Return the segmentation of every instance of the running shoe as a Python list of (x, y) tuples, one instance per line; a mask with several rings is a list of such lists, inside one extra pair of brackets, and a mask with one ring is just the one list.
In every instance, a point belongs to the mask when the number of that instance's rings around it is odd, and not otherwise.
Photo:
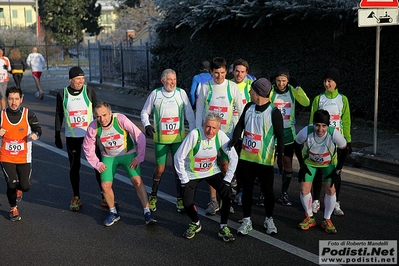
[(274, 233), (275, 234), (277, 233), (277, 229), (275, 225), (272, 217), (268, 218), (266, 216), (266, 218), (264, 222), (264, 228), (266, 229), (266, 233), (270, 235), (270, 234)]
[(333, 234), (337, 233), (337, 231), (335, 227), (331, 221), (330, 219), (326, 219), (321, 223), (321, 227), (325, 230), (326, 233)]
[(70, 210), (73, 211), (78, 211), (82, 205), (82, 201), (81, 200), (78, 196), (74, 196), (71, 201), (70, 204)]
[(157, 200), (157, 196), (154, 196), (150, 195), (149, 200), (149, 209), (153, 212), (154, 212), (158, 209), (156, 207)]
[(22, 199), (22, 190), (18, 190), (17, 188), (16, 193), (16, 202), (20, 202)]
[(177, 198), (176, 202), (177, 212), (181, 213), (185, 211), (184, 210), (183, 199), (181, 198)]
[(253, 228), (252, 229), (252, 224), (251, 220), (245, 219), (243, 219), (241, 225), (237, 230), (237, 234), (242, 235), (247, 235)]
[(333, 214), (337, 216), (344, 216), (344, 212), (343, 212), (340, 207), (340, 203), (341, 202), (337, 201), (334, 208)]
[(320, 204), (319, 200), (314, 200), (312, 204), (312, 212), (316, 214), (320, 209)]
[(312, 227), (316, 226), (316, 222), (313, 216), (311, 217), (308, 215), (306, 215), (306, 217), (302, 222), (298, 224), (298, 228), (302, 230), (306, 230), (305, 231), (311, 228)]
[(219, 230), (218, 235), (219, 237), (223, 239), (224, 242), (234, 241), (235, 239), (235, 238), (230, 231), (230, 230), (227, 226), (226, 224), (224, 227), (223, 225), (223, 228)]
[(288, 193), (286, 191), (285, 193), (281, 193), (279, 200), (280, 201), (282, 205), (287, 206), (291, 206), (292, 204), (290, 200), (289, 199)]
[[(101, 207), (109, 208), (108, 207), (108, 205), (106, 199), (104, 199), (106, 198), (102, 199), (101, 204), (100, 202)], [(117, 207), (119, 206), (119, 203), (116, 201), (114, 201), (114, 206)]]
[(110, 226), (114, 224), (115, 222), (120, 220), (120, 216), (116, 213), (110, 212), (106, 219), (104, 221), (104, 225), (106, 226)]
[(259, 199), (256, 203), (256, 205), (260, 207), (264, 206), (264, 197), (262, 192), (260, 192), (259, 197)]
[(182, 236), (188, 239), (192, 239), (195, 235), (195, 234), (200, 232), (202, 228), (201, 224), (197, 225), (193, 222), (192, 221), (189, 225), (189, 227)]
[(151, 213), (152, 212), (148, 212), (144, 214), (146, 224), (149, 225), (155, 224), (158, 221), (154, 219)]
[(212, 199), (208, 204), (208, 206), (206, 210), (206, 215), (215, 215), (218, 210), (219, 212), (219, 205), (216, 199)]
[(240, 189), (240, 191), (235, 197), (234, 201), (238, 206), (242, 206), (242, 192)]
[(43, 101), (44, 95), (45, 94), (41, 89), (39, 93), (40, 97), (39, 95), (41, 101), (42, 99)]
[(21, 220), (21, 216), (20, 218), (18, 208), (16, 205), (15, 207), (11, 207), (9, 213), (10, 211), (10, 220), (13, 221), (19, 221)]

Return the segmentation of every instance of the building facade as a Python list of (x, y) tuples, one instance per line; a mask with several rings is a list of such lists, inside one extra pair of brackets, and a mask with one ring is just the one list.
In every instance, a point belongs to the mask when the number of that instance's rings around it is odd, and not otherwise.
[(36, 0), (0, 0), (0, 27), (15, 28), (25, 28), (30, 26), (36, 23), (37, 19), (37, 14), (35, 9), (36, 5)]

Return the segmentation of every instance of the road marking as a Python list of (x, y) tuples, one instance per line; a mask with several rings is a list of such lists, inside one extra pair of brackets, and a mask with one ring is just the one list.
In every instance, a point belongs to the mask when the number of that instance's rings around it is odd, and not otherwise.
[[(304, 259), (309, 261), (317, 265), (319, 261), (319, 256), (280, 240), (270, 236), (265, 233), (255, 230), (251, 230), (248, 235), (263, 242), (278, 248), (282, 250)], [(356, 172), (350, 170), (344, 169), (343, 172), (377, 181), (382, 182), (393, 185), (399, 186), (399, 182), (396, 182)], [(55, 147), (47, 144), (38, 140), (33, 143), (66, 158), (68, 157), (66, 152)], [(218, 223), (220, 220), (220, 215), (209, 216), (205, 214), (205, 209), (201, 208), (197, 206), (198, 214), (204, 217), (214, 221)], [(175, 204), (176, 198), (168, 194), (158, 190), (158, 197), (171, 203)], [(131, 182), (127, 177), (120, 174), (116, 173), (114, 178), (128, 185), (132, 186)], [(239, 228), (240, 224), (234, 221), (229, 220), (229, 227), (230, 227), (236, 230)], [(82, 164), (92, 169), (92, 166), (84, 159), (82, 159)], [(151, 192), (151, 187), (145, 185), (148, 194)]]
[[(263, 232), (252, 230), (248, 235), (263, 242), (273, 246), (316, 264), (318, 264), (319, 259), (318, 255), (312, 253), (304, 250), (280, 240), (272, 237)], [(38, 141), (33, 142), (37, 145), (64, 157), (68, 158), (67, 152), (45, 143), (38, 140)], [(218, 223), (220, 222), (220, 215), (209, 216), (205, 214), (205, 209), (201, 208), (197, 206), (198, 214), (204, 217), (214, 221)], [(158, 190), (158, 197), (171, 203), (175, 205), (176, 198), (168, 194)], [(116, 173), (114, 178), (128, 185), (132, 186), (131, 182), (127, 177), (120, 174)], [(234, 221), (229, 220), (229, 227), (237, 230), (240, 224)], [(93, 168), (85, 159), (81, 159), (82, 164), (90, 168)], [(145, 185), (148, 194), (151, 192), (151, 187)]]
[(369, 179), (380, 182), (392, 185), (399, 186), (399, 182), (395, 182), (395, 181), (388, 180), (381, 178), (369, 175), (357, 172), (350, 170), (345, 169), (341, 170), (345, 173), (348, 173), (357, 176)]

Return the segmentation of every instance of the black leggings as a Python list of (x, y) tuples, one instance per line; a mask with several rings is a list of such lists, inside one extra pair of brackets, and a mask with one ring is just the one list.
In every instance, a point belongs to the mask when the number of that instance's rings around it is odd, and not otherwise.
[(183, 192), (183, 203), (185, 211), (190, 218), (192, 222), (199, 222), (198, 214), (196, 208), (194, 204), (194, 200), (198, 183), (205, 180), (206, 182), (216, 190), (222, 200), (222, 205), (220, 213), (221, 217), (220, 224), (227, 224), (230, 208), (230, 202), (231, 198), (230, 195), (220, 195), (219, 191), (223, 181), (224, 176), (220, 173), (206, 178), (191, 180), (187, 183)]
[(1, 165), (7, 184), (7, 195), (8, 201), (11, 207), (16, 207), (16, 190), (18, 189), (26, 192), (30, 190), (31, 182), (30, 184), (31, 176), (31, 164), (29, 163), (21, 164), (17, 164), (2, 162)]
[(18, 74), (13, 74), (13, 78), (15, 83), (17, 87), (20, 87), (21, 81), (23, 77), (23, 73), (16, 73)]
[[(69, 162), (70, 164), (70, 173), (69, 171), (71, 186), (72, 184), (73, 195), (80, 197), (80, 178), (81, 158), (82, 146), (84, 138), (82, 137), (77, 138), (67, 137), (66, 140), (66, 144)], [(101, 192), (101, 180), (100, 173), (95, 169), (96, 180), (99, 186)], [(96, 144), (96, 150), (97, 156), (99, 152)]]
[(243, 207), (243, 217), (250, 217), (253, 201), (253, 197), (252, 199), (255, 178), (258, 177), (258, 181), (262, 192), (264, 196), (264, 201), (266, 217), (270, 218), (273, 214), (275, 203), (274, 193), (273, 189), (274, 181), (274, 171), (273, 166), (269, 166), (263, 165), (256, 163), (242, 160), (242, 165), (246, 170), (246, 174), (242, 181), (243, 187), (242, 201)]

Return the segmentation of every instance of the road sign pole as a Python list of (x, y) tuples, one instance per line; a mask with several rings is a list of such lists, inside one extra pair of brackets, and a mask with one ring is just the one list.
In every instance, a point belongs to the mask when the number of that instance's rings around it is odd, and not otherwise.
[(373, 154), (377, 156), (377, 134), (378, 114), (378, 99), (379, 79), (379, 69), (380, 49), (380, 37), (381, 27), (377, 25), (376, 30), (376, 53), (375, 74), (375, 91), (374, 112), (374, 137)]

